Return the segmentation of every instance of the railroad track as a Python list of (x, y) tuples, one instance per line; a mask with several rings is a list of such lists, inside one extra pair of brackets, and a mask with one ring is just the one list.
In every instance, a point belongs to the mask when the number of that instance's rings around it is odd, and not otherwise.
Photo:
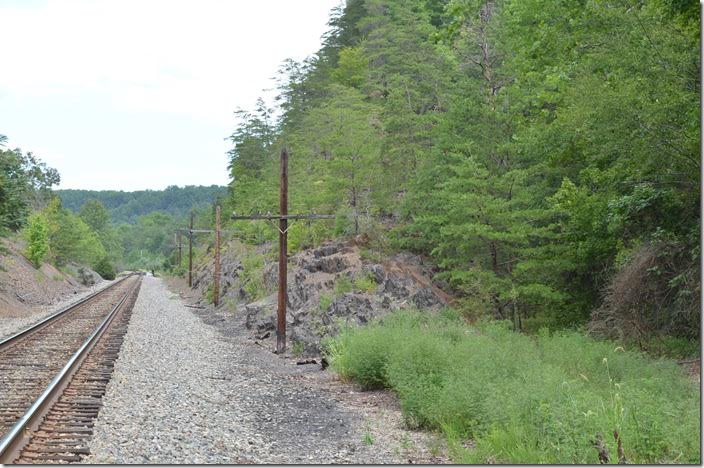
[(87, 442), (92, 434), (92, 427), (101, 405), (101, 400), (113, 369), (141, 282), (141, 275), (131, 275), (58, 312), (30, 328), (0, 342), (0, 450), (0, 463), (63, 463), (80, 460), (87, 452)]

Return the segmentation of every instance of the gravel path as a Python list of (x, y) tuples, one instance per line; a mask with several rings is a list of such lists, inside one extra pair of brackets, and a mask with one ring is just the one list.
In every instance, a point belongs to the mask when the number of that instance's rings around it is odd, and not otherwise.
[[(424, 443), (427, 434), (403, 432), (398, 411), (380, 409), (391, 395), (382, 393), (366, 393), (362, 396), (351, 387), (336, 381), (333, 375), (314, 365), (298, 366), (292, 361), (279, 358), (249, 342), (235, 330), (209, 325), (171, 293), (158, 278), (145, 277), (112, 379), (109, 385), (90, 446), (91, 454), (83, 463), (195, 463), (401, 463), (427, 456)], [(211, 322), (231, 323), (210, 311)]]
[(6, 338), (27, 328), (60, 309), (79, 300), (100, 289), (107, 287), (112, 281), (101, 281), (88, 288), (74, 294), (65, 296), (65, 299), (53, 304), (40, 307), (38, 312), (33, 313), (19, 317), (2, 317), (0, 320), (0, 340)]

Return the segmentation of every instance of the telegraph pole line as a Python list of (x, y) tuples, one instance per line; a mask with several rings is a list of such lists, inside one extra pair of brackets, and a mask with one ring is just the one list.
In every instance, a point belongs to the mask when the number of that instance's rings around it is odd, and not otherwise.
[(215, 233), (215, 247), (213, 291), (214, 295), (213, 300), (215, 306), (219, 306), (220, 300), (221, 261), (220, 253), (222, 240), (221, 236), (223, 232), (230, 232), (221, 230), (221, 209), (220, 205), (216, 205), (216, 214), (215, 218), (216, 229), (193, 229), (194, 219), (194, 214), (191, 212), (189, 229), (175, 229), (178, 239), (178, 252), (179, 266), (181, 259), (181, 236), (185, 233), (189, 239), (189, 262), (188, 281), (189, 287), (192, 287), (193, 265), (193, 237), (195, 234), (208, 233)]
[(230, 219), (239, 220), (279, 220), (279, 270), (277, 316), (277, 328), (276, 332), (277, 340), (276, 350), (277, 354), (284, 353), (286, 346), (286, 317), (287, 295), (287, 242), (288, 220), (295, 220), (334, 219), (335, 215), (320, 215), (316, 214), (304, 215), (300, 214), (288, 215), (288, 150), (284, 147), (281, 152), (280, 175), (280, 213), (276, 215), (238, 215), (233, 213)]

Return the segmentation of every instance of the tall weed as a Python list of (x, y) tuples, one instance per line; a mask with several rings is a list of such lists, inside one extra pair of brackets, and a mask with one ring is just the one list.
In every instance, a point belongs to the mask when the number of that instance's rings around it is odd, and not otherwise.
[[(602, 439), (613, 462), (618, 461), (618, 445), (613, 431), (618, 431), (628, 463), (652, 463), (667, 462), (700, 463), (699, 395), (696, 387), (673, 362), (665, 359), (654, 360), (642, 354), (626, 350), (611, 341), (596, 341), (577, 332), (550, 333), (544, 329), (536, 337), (514, 333), (505, 322), (480, 322), (472, 328), (456, 318), (458, 314), (444, 313), (437, 316), (405, 311), (392, 314), (364, 328), (347, 329), (331, 342), (328, 348), (333, 368), (344, 377), (359, 382), (364, 389), (391, 388), (397, 393), (407, 422), (410, 426), (442, 431), (446, 435), (455, 461), (465, 463), (598, 463), (598, 453), (594, 446), (596, 439)], [(467, 439), (474, 440), (474, 449), (465, 448)]]

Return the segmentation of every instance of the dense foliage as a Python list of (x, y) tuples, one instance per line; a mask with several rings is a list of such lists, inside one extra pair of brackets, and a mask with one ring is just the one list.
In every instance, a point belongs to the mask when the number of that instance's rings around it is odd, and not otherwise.
[[(286, 61), (279, 74), (279, 119), (261, 100), (253, 111), (238, 111), (239, 125), (231, 136), (231, 208), (240, 212), (277, 210), (278, 150), (285, 145), (290, 149), (290, 211), (337, 212), (337, 223), (296, 224), (299, 246), (333, 234), (366, 232), (375, 240), (391, 226), (393, 245), (429, 255), (444, 269), (439, 276), (462, 298), (461, 308), (472, 317), (487, 315), (512, 321), (516, 329), (532, 330), (579, 326), (588, 322), (595, 333), (646, 343), (651, 336), (698, 337), (700, 318), (700, 163), (699, 10), (697, 2), (654, 1), (436, 0), (351, 0), (333, 13), (330, 30), (319, 53), (301, 63)], [(255, 242), (272, 238), (276, 231), (261, 223), (239, 223), (235, 226)]]
[(47, 201), (51, 193), (51, 187), (59, 183), (60, 179), (58, 172), (54, 169), (49, 167), (30, 152), (25, 154), (19, 149), (10, 150), (5, 148), (5, 143), (7, 139), (4, 135), (0, 135), (0, 231), (16, 230), (24, 226), (32, 209), (40, 207)]
[(29, 218), (25, 232), (27, 243), (26, 256), (36, 268), (40, 267), (49, 252), (49, 226), (45, 216), (39, 213), (34, 213)]
[(88, 200), (94, 200), (100, 202), (106, 209), (112, 221), (117, 224), (124, 223), (134, 224), (139, 216), (147, 215), (153, 212), (161, 211), (175, 218), (185, 217), (194, 209), (199, 209), (210, 206), (216, 199), (226, 194), (226, 187), (213, 186), (170, 186), (163, 190), (146, 190), (127, 192), (123, 191), (105, 190), (96, 191), (92, 190), (67, 189), (57, 190), (56, 193), (61, 199), (64, 207), (77, 213)]
[(104, 278), (111, 279), (122, 269), (159, 269), (176, 267), (174, 231), (187, 226), (187, 214), (192, 211), (196, 213), (196, 226), (209, 227), (212, 223), (212, 207), (226, 190), (222, 187), (170, 187), (162, 191), (119, 192), (111, 191), (66, 190), (52, 191), (51, 187), (59, 183), (59, 174), (30, 153), (23, 154), (19, 149), (9, 150), (4, 149), (5, 136), (0, 136), (0, 233), (7, 236), (19, 231), (27, 244), (23, 253), (38, 269), (44, 261), (61, 268), (73, 263), (89, 266)]
[[(5, 136), (0, 135), (0, 231), (4, 236), (21, 230), (26, 243), (25, 255), (38, 269), (44, 261), (49, 261), (60, 267), (72, 262), (89, 265), (107, 278), (114, 277), (115, 273), (107, 252), (111, 245), (101, 242), (100, 230), (94, 229), (78, 217), (62, 209), (60, 202), (52, 193), (51, 187), (59, 183), (60, 177), (56, 170), (48, 167), (31, 153), (24, 154), (20, 149), (8, 150), (4, 148)], [(113, 259), (117, 258), (118, 252), (113, 252)]]
[[(184, 263), (182, 255), (182, 265), (177, 265), (175, 229), (188, 227), (188, 217), (192, 211), (195, 215), (195, 227), (210, 228), (213, 222), (213, 206), (227, 193), (226, 188), (213, 185), (208, 187), (204, 186), (168, 187), (164, 190), (149, 190), (129, 192), (117, 191), (96, 191), (68, 189), (55, 191), (66, 208), (78, 213), (83, 220), (94, 229), (110, 254), (111, 263), (122, 269), (172, 270), (182, 272)], [(186, 245), (187, 238), (182, 236), (182, 245)]]
[[(544, 331), (535, 337), (511, 332), (506, 322), (481, 322), (478, 327), (469, 327), (450, 312), (439, 317), (415, 312), (397, 312), (364, 328), (346, 330), (329, 344), (332, 366), (343, 376), (357, 382), (367, 389), (392, 388), (398, 395), (408, 425), (441, 431), (447, 436), (453, 460), (458, 463), (542, 464), (599, 464), (599, 452), (608, 453), (611, 462), (646, 463), (700, 463), (699, 390), (674, 362), (649, 358), (606, 342), (593, 340), (573, 331), (550, 334)], [(476, 446), (468, 450), (463, 443), (469, 438)]]

